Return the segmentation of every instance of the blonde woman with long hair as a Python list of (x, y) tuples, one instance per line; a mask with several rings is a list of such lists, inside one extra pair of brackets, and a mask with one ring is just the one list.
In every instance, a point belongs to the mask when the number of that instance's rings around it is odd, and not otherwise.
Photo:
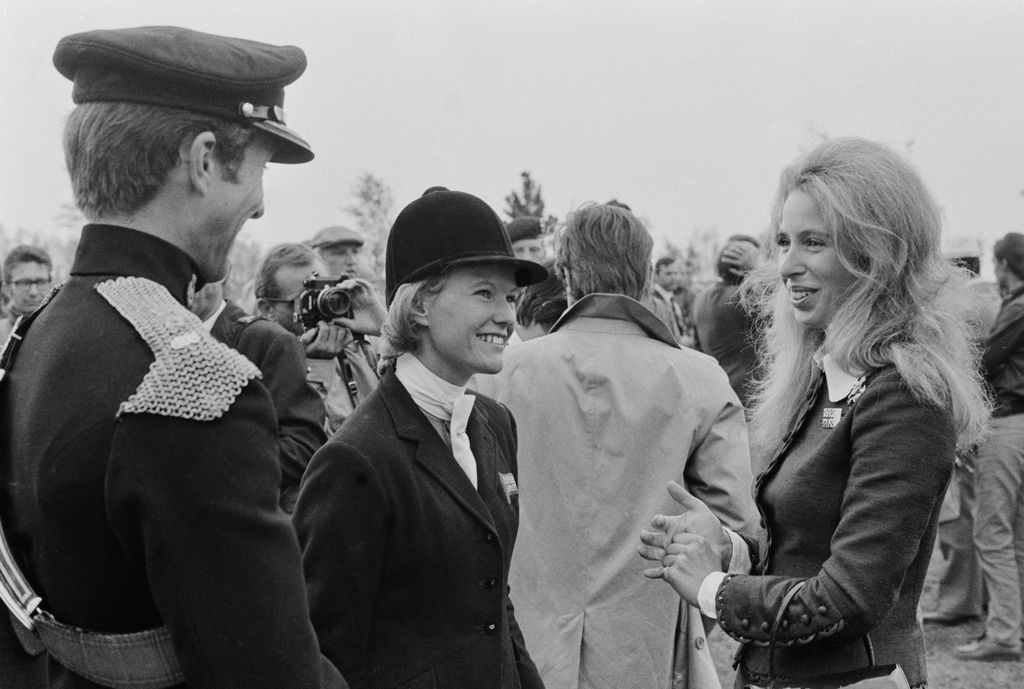
[[(935, 537), (941, 499), (950, 478), (955, 452), (975, 444), (990, 413), (967, 326), (964, 278), (940, 257), (940, 211), (915, 170), (889, 147), (861, 139), (826, 140), (782, 174), (773, 209), (772, 261), (749, 278), (744, 293), (764, 325), (762, 357), (765, 373), (755, 393), (750, 433), (761, 472), (754, 484), (763, 527), (758, 539), (742, 539), (720, 527), (705, 506), (674, 485), (670, 489), (687, 512), (679, 517), (657, 517), (642, 537), (641, 554), (663, 565), (645, 573), (663, 579), (742, 643), (737, 687), (855, 670), (868, 665), (865, 637), (869, 638), (877, 664), (901, 664), (912, 687), (926, 686), (924, 637), (915, 615)], [(778, 617), (772, 674), (769, 670), (769, 642)], [(782, 610), (784, 600), (798, 584), (800, 588)]]

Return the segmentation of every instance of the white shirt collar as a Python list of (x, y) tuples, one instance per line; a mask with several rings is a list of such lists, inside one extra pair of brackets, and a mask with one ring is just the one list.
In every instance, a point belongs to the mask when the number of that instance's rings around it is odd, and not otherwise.
[(452, 384), (432, 372), (413, 353), (404, 353), (397, 358), (395, 372), (396, 376), (406, 389), (418, 407), (423, 411), (444, 421), (451, 419), (455, 402), (465, 394), (466, 386)]
[(835, 403), (847, 398), (863, 376), (863, 372), (857, 373), (847, 371), (835, 362), (831, 354), (822, 354), (820, 349), (814, 353), (814, 361), (824, 373), (828, 390), (828, 398), (830, 402)]
[(226, 301), (222, 299), (219, 307), (212, 315), (203, 321), (203, 325), (207, 332), (211, 332), (216, 320), (226, 307)]
[(663, 297), (665, 300), (670, 302), (674, 297), (673, 293), (663, 288), (656, 283), (652, 283), (653, 291)]

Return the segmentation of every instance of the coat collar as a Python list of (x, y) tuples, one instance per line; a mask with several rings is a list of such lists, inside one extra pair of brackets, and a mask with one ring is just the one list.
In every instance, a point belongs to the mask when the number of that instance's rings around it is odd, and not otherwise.
[(666, 302), (671, 303), (674, 298), (674, 294), (663, 288), (657, 284), (652, 284), (651, 296), (655, 298), (661, 298)]
[(865, 374), (851, 372), (840, 366), (830, 354), (821, 354), (820, 350), (813, 355), (815, 363), (824, 375), (828, 391), (828, 400), (833, 403), (845, 400), (863, 380)]
[(182, 304), (186, 303), (189, 284), (197, 273), (197, 268), (189, 256), (179, 248), (155, 236), (129, 228), (111, 225), (89, 224), (84, 227), (71, 271), (72, 276), (135, 276), (149, 279), (162, 285)]
[(1001, 301), (1004, 305), (1009, 303), (1015, 300), (1024, 295), (1024, 285), (1022, 285), (1005, 296), (1005, 298)]
[(454, 499), (491, 531), (496, 533), (493, 521), (484, 501), (488, 494), (494, 491), (497, 479), (495, 474), (497, 463), (489, 460), (497, 451), (497, 444), (489, 424), (487, 413), (478, 399), (470, 416), (467, 431), (477, 467), (479, 491), (474, 488), (463, 470), (459, 467), (451, 451), (412, 399), (393, 371), (389, 371), (380, 381), (377, 393), (387, 409), (398, 437), (416, 444), (414, 461), (452, 495)]
[(625, 295), (594, 293), (585, 296), (567, 309), (552, 327), (550, 332), (554, 332), (576, 319), (587, 317), (619, 320), (633, 323), (639, 326), (648, 337), (659, 340), (679, 350), (679, 345), (672, 336), (667, 326), (653, 313), (641, 303)]

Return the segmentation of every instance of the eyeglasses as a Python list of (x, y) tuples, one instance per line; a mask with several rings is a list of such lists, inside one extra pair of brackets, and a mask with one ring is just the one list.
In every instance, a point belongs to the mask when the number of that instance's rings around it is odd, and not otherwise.
[(13, 281), (10, 283), (16, 290), (27, 291), (32, 287), (36, 287), (42, 290), (48, 288), (52, 283), (52, 279), (46, 278), (48, 279), (21, 279)]
[(294, 302), (298, 299), (300, 295), (296, 295), (295, 297), (289, 298), (277, 298), (261, 297), (260, 299), (268, 302), (277, 303), (286, 303), (294, 305)]

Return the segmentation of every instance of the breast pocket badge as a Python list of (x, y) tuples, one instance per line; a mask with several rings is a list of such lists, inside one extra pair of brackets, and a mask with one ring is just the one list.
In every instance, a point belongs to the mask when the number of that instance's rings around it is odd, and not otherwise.
[(518, 487), (514, 476), (510, 473), (499, 473), (499, 477), (508, 503), (512, 505), (512, 497), (518, 495)]
[(838, 408), (826, 407), (823, 412), (821, 423), (822, 428), (829, 429), (835, 428), (838, 424), (842, 417), (842, 408)]

